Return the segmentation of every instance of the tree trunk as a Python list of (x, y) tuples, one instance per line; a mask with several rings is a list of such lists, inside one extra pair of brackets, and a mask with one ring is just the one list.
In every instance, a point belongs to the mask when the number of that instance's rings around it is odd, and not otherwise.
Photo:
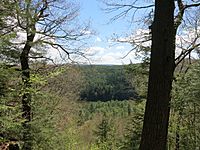
[(174, 4), (174, 0), (155, 0), (155, 10), (154, 21), (152, 25), (152, 47), (150, 64), (150, 68), (148, 90), (147, 101), (145, 111), (144, 121), (141, 140), (140, 146), (140, 150), (166, 150), (167, 146), (167, 137), (170, 107), (169, 104), (171, 98), (170, 94), (172, 87), (173, 74), (175, 66), (175, 40), (174, 17), (174, 10), (175, 6)]
[(35, 34), (30, 34), (32, 35), (27, 36), (27, 41), (20, 56), (21, 67), (22, 71), (22, 83), (23, 81), (25, 91), (24, 92), (22, 98), (22, 117), (26, 120), (22, 123), (23, 129), (23, 139), (22, 139), (24, 143), (23, 148), (23, 150), (31, 150), (32, 143), (31, 134), (31, 127), (30, 123), (31, 119), (31, 94), (26, 90), (31, 87), (30, 80), (30, 73), (29, 64), (29, 60), (28, 56), (31, 48), (31, 44), (33, 41)]

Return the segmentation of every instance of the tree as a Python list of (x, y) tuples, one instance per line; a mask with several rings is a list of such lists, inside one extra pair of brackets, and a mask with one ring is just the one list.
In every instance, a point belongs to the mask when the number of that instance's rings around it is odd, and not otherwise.
[[(30, 123), (32, 119), (31, 114), (31, 93), (29, 89), (31, 88), (30, 75), (30, 65), (31, 59), (46, 59), (45, 54), (45, 50), (50, 49), (57, 50), (61, 53), (60, 51), (64, 51), (68, 59), (70, 59), (69, 55), (73, 53), (74, 54), (82, 54), (77, 48), (81, 44), (81, 39), (86, 33), (87, 27), (83, 28), (76, 24), (79, 8), (77, 4), (63, 0), (35, 0), (28, 0), (24, 1), (14, 0), (8, 1), (2, 1), (2, 10), (6, 9), (8, 13), (8, 17), (6, 18), (4, 17), (6, 25), (0, 30), (4, 32), (6, 36), (9, 33), (17, 33), (18, 39), (12, 39), (12, 45), (16, 55), (21, 65), (21, 76), (24, 88), (22, 96), (22, 117), (24, 118), (23, 127), (23, 138), (24, 144), (23, 149), (27, 150), (31, 149), (31, 134), (30, 130), (31, 126)], [(7, 3), (9, 2), (12, 4), (12, 9), (9, 11), (11, 5)], [(0, 55), (5, 56), (4, 53)], [(5, 30), (9, 30), (6, 33)], [(9, 52), (8, 48), (6, 52)]]
[[(8, 21), (7, 23), (7, 17), (12, 16), (13, 8), (13, 3), (10, 1), (3, 1), (5, 0), (1, 1), (0, 12), (0, 86), (0, 129), (1, 127), (0, 136), (0, 149), (4, 147), (1, 146), (6, 146), (6, 144), (9, 149), (16, 148), (14, 149), (19, 149), (17, 141), (20, 139), (20, 127), (22, 119), (21, 118), (20, 107), (20, 103), (17, 101), (19, 100), (18, 96), (20, 87), (18, 84), (17, 77), (19, 76), (19, 72), (17, 68), (12, 64), (8, 64), (8, 62), (13, 63), (15, 63), (16, 59), (15, 54), (11, 46), (12, 45), (10, 41), (11, 39), (16, 37), (16, 33), (12, 31), (12, 30), (14, 26), (9, 25)], [(10, 49), (10, 51), (9, 52), (6, 50)]]
[(199, 69), (200, 65), (199, 64), (199, 59), (198, 61), (194, 61), (190, 67), (190, 69), (185, 73), (179, 74), (179, 76), (176, 80), (176, 81), (173, 85), (172, 97), (171, 108), (170, 129), (169, 142), (169, 149), (175, 149), (177, 150), (182, 149), (186, 149), (190, 150), (197, 149), (198, 145), (200, 139), (198, 133), (200, 129), (199, 126), (199, 111), (200, 107), (199, 98), (199, 73), (200, 73)]
[(97, 130), (93, 132), (96, 136), (96, 142), (99, 148), (101, 149), (105, 149), (105, 150), (109, 149), (113, 149), (114, 145), (115, 145), (114, 138), (114, 133), (113, 135), (114, 128), (112, 120), (110, 120), (105, 116), (104, 115), (100, 123), (97, 127)]
[(85, 83), (80, 95), (81, 99), (91, 101), (96, 101), (101, 100), (99, 101), (117, 100), (136, 99), (138, 98), (137, 94), (134, 90), (129, 81), (125, 76), (124, 67), (116, 66), (88, 66), (84, 66), (83, 68), (82, 66), (83, 74), (85, 77), (86, 83)]
[(14, 24), (11, 24), (7, 21), (9, 17), (13, 17), (13, 13), (14, 3), (12, 1), (8, 0), (3, 0), (1, 1), (0, 12), (1, 12), (0, 17), (0, 60), (3, 62), (15, 62), (18, 56), (19, 52), (17, 53), (12, 46), (11, 39), (16, 38), (16, 32), (12, 30), (16, 27), (15, 26)]
[[(176, 66), (178, 63), (175, 64), (175, 39), (177, 30), (182, 20), (185, 9), (191, 7), (200, 5), (199, 3), (188, 5), (183, 5), (183, 2), (180, 0), (177, 1), (179, 9), (179, 13), (176, 17), (176, 20), (174, 20), (174, 16), (175, 2), (173, 1), (166, 1), (155, 1), (155, 9), (154, 20), (152, 26), (152, 42), (151, 53), (150, 68), (148, 88), (147, 101), (145, 111), (143, 128), (140, 147), (141, 150), (153, 149), (155, 150), (166, 149), (167, 143), (167, 137), (169, 120), (170, 106), (170, 102), (171, 98), (170, 94), (172, 89), (173, 74)], [(188, 55), (182, 55), (183, 59)]]
[(20, 139), (20, 133), (22, 118), (21, 120), (20, 101), (19, 103), (20, 98), (18, 96), (20, 87), (18, 83), (17, 79), (20, 73), (13, 68), (10, 68), (4, 64), (1, 63), (0, 66), (0, 115), (0, 128), (1, 126), (0, 135), (0, 148), (3, 145), (7, 145), (9, 146), (11, 150), (11, 145), (14, 146), (14, 145), (19, 148), (18, 146), (18, 142)]
[(140, 149), (143, 150), (152, 149), (157, 150), (165, 149), (167, 142), (167, 134), (168, 128), (169, 112), (170, 92), (172, 88), (173, 72), (174, 72), (175, 64), (174, 60), (175, 58), (175, 41), (174, 18), (174, 14), (173, 16), (175, 6), (174, 5), (174, 1), (155, 1), (155, 16), (154, 21), (152, 25), (152, 44), (150, 66), (149, 79), (147, 101), (145, 110), (144, 121)]
[(125, 129), (126, 129), (126, 131), (124, 135), (124, 137), (122, 141), (121, 148), (119, 149), (124, 150), (138, 150), (140, 142), (140, 139), (142, 127), (143, 118), (144, 108), (144, 101), (142, 102), (136, 103), (134, 107), (134, 111), (131, 116), (131, 117), (128, 122)]
[(138, 64), (130, 64), (125, 66), (125, 69), (126, 75), (128, 79), (131, 83), (134, 88), (135, 86), (135, 89), (140, 98), (146, 98), (147, 89), (148, 79), (149, 67), (149, 63), (142, 63)]
[(95, 132), (95, 133), (97, 136), (97, 144), (98, 142), (101, 143), (106, 142), (108, 139), (109, 132), (111, 131), (111, 128), (108, 122), (108, 119), (105, 119), (103, 118), (101, 123), (100, 123), (98, 127), (98, 131)]
[[(150, 69), (148, 85), (148, 89), (147, 100), (144, 118), (144, 122), (141, 140), (140, 149), (143, 150), (157, 150), (166, 149), (168, 128), (169, 117), (170, 107), (170, 102), (171, 98), (170, 93), (172, 89), (173, 74), (176, 66), (182, 62), (187, 56), (191, 56), (191, 52), (198, 49), (200, 45), (199, 40), (199, 31), (197, 28), (196, 32), (195, 37), (186, 49), (184, 48), (178, 57), (175, 58), (176, 42), (176, 35), (180, 26), (184, 19), (184, 15), (187, 9), (200, 6), (200, 2), (191, 0), (186, 4), (181, 0), (177, 0), (177, 6), (174, 0), (157, 0), (155, 2), (154, 18), (152, 23), (149, 27), (151, 30), (152, 38), (151, 36), (152, 43), (151, 48)], [(114, 11), (117, 10), (122, 9), (122, 12), (116, 18), (127, 15), (130, 10), (137, 9), (135, 10), (144, 9), (148, 9), (154, 5), (140, 6), (136, 6), (140, 1), (135, 1), (131, 4), (126, 4), (123, 2), (119, 3), (111, 2), (105, 3), (112, 8), (106, 10)], [(134, 39), (129, 42), (137, 46)]]

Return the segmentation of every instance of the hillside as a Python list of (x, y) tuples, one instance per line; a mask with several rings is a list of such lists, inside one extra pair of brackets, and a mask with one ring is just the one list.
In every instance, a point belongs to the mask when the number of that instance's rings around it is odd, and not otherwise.
[(127, 79), (127, 75), (125, 71), (125, 67), (123, 66), (119, 66), (115, 65), (111, 66), (105, 65), (94, 65), (90, 66), (82, 66), (81, 69), (85, 78), (85, 83), (81, 92), (80, 98), (83, 100), (92, 101), (96, 101), (101, 100), (99, 101), (118, 100), (138, 99), (138, 95), (135, 91), (134, 88), (131, 83), (130, 80)]

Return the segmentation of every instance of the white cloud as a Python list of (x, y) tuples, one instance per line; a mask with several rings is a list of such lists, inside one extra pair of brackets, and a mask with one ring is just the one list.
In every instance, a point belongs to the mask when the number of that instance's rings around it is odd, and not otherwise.
[[(134, 63), (139, 63), (143, 57), (144, 53), (137, 51), (137, 57), (134, 50), (128, 54), (129, 51), (132, 47), (131, 44), (128, 44), (125, 42), (130, 41), (134, 41), (137, 45), (141, 45), (146, 47), (150, 47), (151, 45), (151, 40), (147, 40), (149, 36), (149, 30), (144, 30), (140, 29), (130, 36), (124, 38), (120, 38), (120, 40), (124, 43), (120, 43), (119, 45), (114, 44), (110, 45), (115, 41), (109, 39), (106, 47), (92, 47), (89, 49), (89, 53), (94, 55), (90, 55), (89, 59), (90, 59), (92, 64), (116, 64), (114, 65), (129, 64), (131, 60)], [(187, 30), (189, 31), (185, 31), (176, 37), (176, 44), (180, 46), (182, 46), (186, 48), (194, 41), (195, 37), (195, 32), (191, 30)], [(177, 48), (176, 53), (176, 55), (180, 54), (181, 50), (180, 48)], [(200, 42), (198, 39), (196, 43)], [(195, 56), (194, 54), (193, 52), (193, 56)], [(125, 56), (127, 57), (123, 58)]]
[[(176, 56), (180, 55), (180, 54), (188, 49), (192, 48), (193, 46), (199, 44), (200, 42), (200, 38), (196, 35), (199, 34), (200, 34), (200, 27), (196, 28), (198, 29), (192, 28), (190, 28), (185, 30), (177, 35), (176, 36)], [(193, 51), (191, 56), (195, 58), (197, 58), (198, 57), (196, 52), (194, 51)]]
[[(91, 63), (96, 64), (109, 64), (116, 65), (129, 64), (131, 59), (131, 61), (136, 63), (139, 62), (139, 60), (134, 59), (135, 57), (134, 53), (130, 53), (130, 55), (126, 56), (128, 57), (123, 58), (123, 55), (124, 57), (126, 52), (112, 51), (112, 50), (113, 49), (107, 49), (106, 52), (101, 55), (96, 55), (90, 58), (91, 62)], [(111, 51), (113, 52), (109, 52), (107, 51)]]
[(87, 49), (86, 48), (85, 54), (89, 56), (94, 56), (92, 55), (100, 54), (104, 53), (105, 49), (106, 48), (100, 47), (91, 47)]
[(121, 45), (116, 47), (117, 50), (121, 50), (125, 49), (125, 47)]
[(81, 33), (87, 35), (91, 35), (92, 33), (92, 31), (88, 30), (81, 30)]
[(95, 42), (101, 42), (102, 40), (100, 37), (96, 37)]
[[(130, 63), (130, 60), (135, 63), (141, 62), (139, 61), (141, 60), (137, 59), (136, 60), (135, 51), (131, 52), (129, 55), (124, 58), (123, 58), (128, 52), (131, 48), (131, 44), (121, 43), (118, 46), (114, 45), (109, 47), (109, 46), (105, 47), (101, 46), (94, 46), (89, 48), (85, 50), (85, 54), (87, 58), (91, 61), (92, 64), (111, 64), (115, 65), (128, 64)], [(192, 42), (195, 38), (195, 36), (194, 31), (190, 30), (188, 30), (181, 34), (176, 36), (176, 43), (179, 47), (183, 47), (187, 48)], [(149, 31), (145, 30), (137, 30), (134, 35), (124, 38), (120, 38), (121, 41), (134, 40), (136, 43), (140, 43), (145, 40)], [(54, 48), (50, 47), (48, 47), (47, 53), (47, 57), (49, 57), (58, 63), (62, 61), (61, 57), (60, 59), (60, 54), (58, 50)], [(25, 33), (20, 33), (19, 31), (18, 35), (18, 39), (15, 42), (23, 43), (26, 36)], [(151, 45), (151, 41), (147, 41), (142, 43), (142, 46), (149, 46)], [(177, 47), (176, 52), (176, 57), (180, 54), (182, 49)], [(36, 35), (35, 39), (33, 40), (35, 41), (41, 38), (46, 39), (40, 35)], [(103, 40), (99, 37), (96, 37), (95, 42), (100, 42)], [(76, 60), (79, 62), (84, 61), (84, 59), (80, 57), (80, 58)], [(50, 39), (50, 42), (55, 42), (54, 39)], [(137, 53), (138, 56), (142, 55), (142, 53)], [(89, 34), (89, 31), (85, 31), (87, 33)], [(198, 39), (196, 42), (200, 42)], [(108, 46), (110, 41), (109, 42), (108, 40)]]

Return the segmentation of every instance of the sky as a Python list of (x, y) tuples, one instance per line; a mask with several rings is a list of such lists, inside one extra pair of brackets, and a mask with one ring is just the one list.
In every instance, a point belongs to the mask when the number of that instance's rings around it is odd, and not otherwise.
[[(134, 18), (134, 23), (131, 19), (135, 10), (135, 8), (123, 18), (122, 17), (114, 21), (111, 21), (112, 18), (120, 13), (120, 11), (109, 13), (102, 9), (108, 8), (101, 2), (104, 0), (76, 0), (73, 2), (80, 4), (80, 10), (79, 19), (80, 23), (85, 23), (90, 22), (90, 28), (88, 32), (90, 34), (90, 30), (95, 32), (95, 34), (91, 36), (90, 40), (88, 40), (88, 46), (84, 53), (86, 55), (87, 59), (75, 56), (73, 59), (76, 62), (80, 63), (99, 64), (106, 65), (104, 64), (113, 65), (121, 65), (133, 63), (137, 63), (141, 62), (141, 58), (142, 54), (140, 53), (135, 54), (135, 51), (130, 51), (134, 48), (131, 44), (123, 42), (124, 43), (113, 42), (113, 37), (120, 37), (121, 40), (123, 40), (131, 37), (131, 39), (141, 37), (142, 36), (141, 31), (143, 30), (149, 33), (148, 24), (144, 29), (144, 20), (141, 20), (144, 15), (147, 15), (150, 10), (145, 9), (141, 9), (135, 13)], [(49, 56), (58, 56), (56, 57), (51, 57), (56, 63), (65, 63), (64, 61), (60, 62), (60, 54), (55, 51), (48, 52)], [(138, 0), (136, 6), (146, 6), (152, 4), (149, 0), (141, 0), (143, 1)], [(133, 2), (130, 0), (123, 0), (122, 2)], [(112, 0), (108, 0), (109, 3)]]
[[(141, 9), (140, 11), (136, 11), (135, 17), (134, 18), (134, 22), (131, 22), (131, 19), (133, 12), (129, 14), (124, 18), (120, 18), (112, 22), (110, 20), (120, 12), (118, 11), (115, 13), (107, 13), (102, 9), (107, 7), (101, 2), (103, 0), (73, 0), (80, 4), (80, 11), (79, 18), (80, 24), (90, 22), (90, 27), (88, 31), (83, 31), (89, 33), (94, 30), (95, 34), (92, 34), (90, 39), (86, 41), (88, 45), (84, 52), (88, 59), (84, 59), (80, 57), (73, 57), (75, 62), (82, 63), (99, 64), (120, 65), (132, 63), (137, 63), (141, 62), (141, 58), (142, 54), (137, 52), (137, 57), (135, 51), (129, 53), (133, 46), (127, 43), (121, 43), (113, 42), (112, 37), (117, 35), (121, 40), (128, 39), (134, 40), (134, 42), (138, 42), (143, 46), (150, 46), (152, 42), (142, 42), (145, 40), (140, 37), (144, 37), (144, 33), (149, 36), (149, 31), (148, 26), (145, 22), (144, 18), (152, 8), (148, 9)], [(181, 45), (178, 47), (183, 47), (182, 42), (186, 48), (191, 45), (191, 41), (193, 41), (196, 35), (194, 29), (188, 28), (188, 30), (182, 30), (185, 32), (181, 32), (176, 36), (177, 41), (176, 43)], [(67, 63), (62, 61), (60, 53), (56, 49), (48, 48), (47, 56), (54, 60), (55, 63)], [(149, 5), (151, 0), (137, 0), (137, 6), (145, 6)], [(16, 40), (23, 43), (23, 40), (26, 40), (26, 34), (19, 31), (19, 38)], [(180, 54), (181, 50), (177, 48), (176, 55)], [(41, 37), (40, 35), (36, 36), (36, 40)], [(124, 0), (123, 2), (132, 1), (130, 0)], [(197, 30), (200, 31), (200, 28)], [(112, 0), (108, 0), (109, 2)]]
[(110, 22), (111, 18), (116, 14), (109, 14), (102, 10), (103, 6), (105, 9), (105, 7), (100, 1), (96, 0), (80, 0), (80, 20), (83, 21), (90, 21), (91, 23), (91, 29), (95, 31), (95, 35), (91, 38), (91, 45), (86, 52), (86, 54), (88, 54), (92, 56), (88, 56), (90, 63), (95, 64), (116, 64), (114, 65), (129, 64), (130, 62), (131, 61), (136, 63), (140, 61), (134, 56), (134, 53), (130, 53), (127, 57), (123, 58), (131, 49), (131, 45), (126, 43), (122, 44), (122, 43), (111, 42), (111, 38), (115, 35), (114, 34), (120, 35), (124, 35), (131, 32), (132, 27), (129, 21), (125, 19), (119, 19), (113, 22)]
[[(107, 13), (101, 9), (106, 8), (100, 0), (79, 0), (80, 4), (80, 20), (84, 22), (90, 20), (91, 22), (91, 28), (97, 33), (93, 37), (90, 42), (91, 46), (87, 49), (86, 54), (89, 54), (88, 58), (92, 64), (114, 64), (116, 65), (129, 64), (130, 62), (137, 63), (141, 62), (140, 58), (135, 56), (135, 52), (133, 50), (130, 54), (129, 51), (134, 47), (127, 43), (121, 43), (111, 42), (111, 39), (115, 33), (117, 35), (121, 38), (126, 38), (127, 34), (132, 36), (132, 39), (136, 39), (142, 35), (141, 32), (145, 32), (149, 34), (148, 24), (145, 28), (144, 25), (144, 20), (140, 20), (152, 10), (152, 8), (148, 9), (143, 9), (136, 12), (134, 20), (136, 22), (132, 23), (130, 19), (133, 13), (128, 14), (126, 18), (120, 18), (113, 22), (110, 22), (111, 18), (120, 12), (119, 11), (115, 13)], [(176, 40), (179, 45), (182, 43), (180, 39), (189, 41), (188, 43), (184, 43), (186, 47), (190, 45), (190, 41), (195, 37), (195, 32), (190, 29), (184, 32), (188, 33), (184, 35), (177, 35)], [(152, 0), (142, 0), (137, 2), (137, 6), (145, 6), (151, 4)], [(176, 48), (176, 54), (179, 55), (182, 49)], [(150, 46), (151, 42), (143, 43), (143, 46)], [(194, 53), (192, 57), (197, 58), (196, 53)], [(120, 2), (125, 2), (129, 0), (125, 0)], [(126, 56), (127, 52), (129, 55)], [(191, 2), (187, 1), (188, 3)], [(139, 20), (139, 22), (136, 21)], [(139, 54), (141, 53), (136, 53)]]

